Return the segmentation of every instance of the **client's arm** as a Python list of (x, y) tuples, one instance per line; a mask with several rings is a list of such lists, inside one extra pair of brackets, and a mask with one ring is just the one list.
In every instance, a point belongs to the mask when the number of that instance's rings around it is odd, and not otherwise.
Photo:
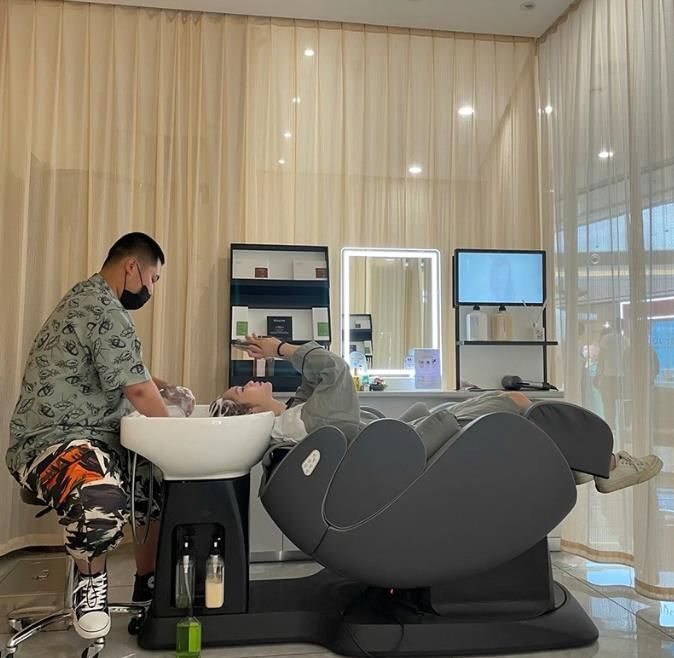
[(321, 347), (318, 343), (310, 342), (300, 346), (296, 346), (281, 342), (273, 338), (263, 338), (249, 337), (252, 346), (247, 349), (251, 355), (258, 358), (262, 357), (279, 356), (289, 361), (302, 376), (302, 383), (298, 390), (298, 400), (304, 402), (301, 412), (301, 417), (307, 431), (311, 432), (326, 425), (333, 425), (342, 430), (348, 438), (353, 438), (359, 430), (360, 412), (357, 396), (347, 363), (339, 356)]
[[(348, 365), (343, 359), (313, 342), (298, 347), (292, 354), (289, 359), (294, 367), (302, 376), (302, 385), (299, 390), (301, 394), (306, 394), (307, 398), (302, 408), (301, 416), (307, 430), (311, 432), (326, 425), (333, 425), (342, 430), (348, 439), (353, 439), (359, 430), (360, 410), (357, 395)], [(280, 349), (285, 358), (284, 345)]]

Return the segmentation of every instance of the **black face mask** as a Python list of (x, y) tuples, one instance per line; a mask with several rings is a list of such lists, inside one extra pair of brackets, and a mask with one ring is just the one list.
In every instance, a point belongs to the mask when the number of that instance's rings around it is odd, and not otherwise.
[(125, 277), (124, 289), (120, 297), (120, 301), (124, 308), (128, 310), (137, 310), (147, 303), (151, 297), (147, 286), (143, 283), (140, 269), (137, 264), (137, 267), (142, 286), (138, 292), (134, 293), (126, 289), (126, 272)]

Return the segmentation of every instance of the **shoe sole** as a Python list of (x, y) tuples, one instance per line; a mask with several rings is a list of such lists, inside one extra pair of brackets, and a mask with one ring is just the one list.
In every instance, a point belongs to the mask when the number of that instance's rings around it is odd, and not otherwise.
[(99, 639), (103, 637), (107, 636), (110, 631), (111, 627), (111, 620), (109, 619), (107, 623), (103, 630), (97, 631), (87, 631), (81, 628), (77, 625), (76, 621), (73, 621), (73, 626), (76, 632), (81, 639), (92, 640)]
[(658, 458), (651, 468), (640, 472), (635, 482), (628, 477), (612, 482), (607, 479), (596, 480), (596, 488), (601, 493), (610, 493), (646, 482), (654, 477), (661, 471), (663, 464), (662, 459)]

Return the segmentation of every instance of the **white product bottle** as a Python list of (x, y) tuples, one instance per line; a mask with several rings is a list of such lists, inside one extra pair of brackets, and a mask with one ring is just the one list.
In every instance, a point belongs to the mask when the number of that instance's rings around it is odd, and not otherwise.
[(507, 311), (505, 306), (501, 305), (496, 313), (493, 314), (492, 319), (492, 340), (497, 341), (507, 341), (512, 340), (512, 315)]
[(487, 315), (481, 311), (479, 305), (473, 306), (473, 310), (466, 315), (466, 340), (477, 341), (488, 341), (488, 324)]
[(212, 542), (212, 548), (206, 562), (205, 587), (205, 602), (206, 608), (221, 608), (224, 604), (224, 579), (225, 565), (223, 557), (220, 550), (220, 538), (214, 538)]

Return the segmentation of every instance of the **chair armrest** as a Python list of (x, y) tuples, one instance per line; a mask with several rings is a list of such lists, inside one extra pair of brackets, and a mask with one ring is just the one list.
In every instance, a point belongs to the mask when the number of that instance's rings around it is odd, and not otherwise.
[[(323, 515), (323, 504), (331, 481), (347, 449), (347, 440), (340, 430), (331, 426), (326, 426), (311, 433), (303, 441), (293, 448), (283, 460), (277, 465), (260, 491), (260, 497), (264, 507), (283, 532), (307, 555), (311, 555), (320, 542), (327, 528)], [(312, 471), (306, 475), (303, 467), (312, 455), (319, 458)]]
[(324, 512), (326, 520), (331, 527), (345, 528), (358, 523), (374, 514), (403, 491), (423, 472), (426, 462), (426, 452), (420, 437), (414, 429), (402, 421), (391, 419), (382, 419), (373, 422), (363, 429), (353, 441), (337, 470), (326, 497)]

